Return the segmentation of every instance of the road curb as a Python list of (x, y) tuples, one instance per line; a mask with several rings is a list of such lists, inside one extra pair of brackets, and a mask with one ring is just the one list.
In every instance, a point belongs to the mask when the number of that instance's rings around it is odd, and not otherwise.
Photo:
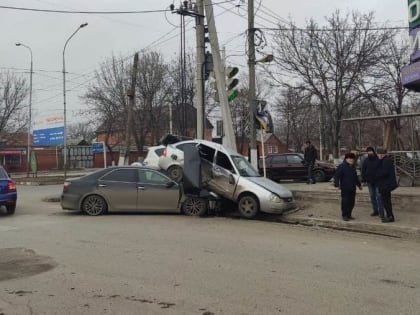
[(279, 222), (290, 224), (297, 224), (305, 226), (309, 226), (354, 232), (379, 235), (397, 238), (411, 238), (420, 239), (420, 229), (418, 228), (394, 225), (394, 223), (387, 223), (386, 226), (382, 223), (374, 224), (351, 221), (346, 222), (344, 221), (323, 219), (302, 217), (291, 214), (287, 214), (278, 218)]

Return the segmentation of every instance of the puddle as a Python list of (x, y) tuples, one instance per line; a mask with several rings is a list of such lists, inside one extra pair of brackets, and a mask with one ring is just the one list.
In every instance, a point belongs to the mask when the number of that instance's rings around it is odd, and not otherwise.
[(19, 278), (27, 277), (45, 272), (54, 268), (58, 265), (51, 257), (38, 255), (33, 250), (24, 248), (4, 248), (0, 250), (0, 281), (2, 281)]

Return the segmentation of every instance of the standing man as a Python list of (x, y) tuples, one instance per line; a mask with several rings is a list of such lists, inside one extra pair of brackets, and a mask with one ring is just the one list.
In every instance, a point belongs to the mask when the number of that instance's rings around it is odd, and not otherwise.
[(383, 148), (378, 148), (377, 152), (380, 162), (376, 174), (375, 180), (377, 184), (381, 197), (384, 209), (387, 215), (382, 218), (382, 222), (386, 223), (395, 221), (393, 213), (391, 197), (391, 192), (397, 188), (398, 184), (396, 178), (395, 169), (393, 160), (391, 156), (387, 155), (387, 150)]
[(307, 140), (305, 144), (304, 154), (304, 158), (305, 166), (307, 166), (307, 172), (308, 176), (307, 180), (307, 184), (315, 184), (315, 179), (313, 173), (313, 171), (315, 163), (317, 156), (317, 151), (315, 147), (311, 144), (311, 141)]
[(346, 153), (344, 159), (344, 160), (338, 167), (334, 176), (334, 186), (339, 188), (341, 191), (341, 205), (342, 217), (344, 221), (348, 221), (355, 218), (352, 217), (352, 211), (354, 207), (355, 203), (356, 189), (356, 185), (361, 191), (362, 189), (361, 183), (357, 175), (356, 169), (354, 164), (356, 158), (354, 153)]
[(380, 162), (378, 157), (373, 147), (367, 147), (366, 151), (367, 151), (368, 156), (363, 162), (361, 172), (362, 177), (362, 181), (367, 183), (371, 201), (373, 211), (370, 216), (377, 216), (379, 215), (381, 219), (384, 217), (384, 209), (378, 186), (375, 182), (376, 173)]

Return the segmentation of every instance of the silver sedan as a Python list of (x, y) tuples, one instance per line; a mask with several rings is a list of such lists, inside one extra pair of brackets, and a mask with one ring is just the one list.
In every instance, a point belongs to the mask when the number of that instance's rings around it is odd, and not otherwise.
[(204, 215), (207, 210), (206, 200), (192, 196), (184, 196), (180, 185), (165, 175), (155, 170), (144, 167), (130, 166), (120, 166), (103, 169), (79, 178), (69, 179), (65, 181), (61, 198), (61, 205), (63, 210), (81, 210), (90, 215), (99, 215), (111, 211), (161, 212), (171, 212), (178, 213), (183, 212), (188, 215)]

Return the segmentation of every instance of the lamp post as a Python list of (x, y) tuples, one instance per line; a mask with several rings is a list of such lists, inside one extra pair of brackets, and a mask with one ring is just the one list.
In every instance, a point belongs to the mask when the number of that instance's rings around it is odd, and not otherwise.
[(27, 175), (29, 178), (30, 168), (30, 157), (31, 141), (30, 134), (31, 136), (32, 115), (32, 86), (33, 66), (33, 56), (32, 51), (30, 47), (22, 43), (19, 42), (14, 45), (24, 47), (28, 49), (30, 53), (30, 81), (29, 102), (29, 111), (28, 124), (27, 145)]
[(66, 178), (67, 174), (67, 129), (66, 108), (66, 81), (65, 60), (65, 50), (68, 43), (73, 36), (82, 28), (88, 25), (88, 23), (83, 23), (76, 29), (66, 41), (62, 52), (63, 66), (62, 73), (63, 71), (63, 100), (64, 98), (63, 106), (63, 110), (64, 128), (63, 132), (64, 154), (63, 162), (64, 174), (64, 178)]

